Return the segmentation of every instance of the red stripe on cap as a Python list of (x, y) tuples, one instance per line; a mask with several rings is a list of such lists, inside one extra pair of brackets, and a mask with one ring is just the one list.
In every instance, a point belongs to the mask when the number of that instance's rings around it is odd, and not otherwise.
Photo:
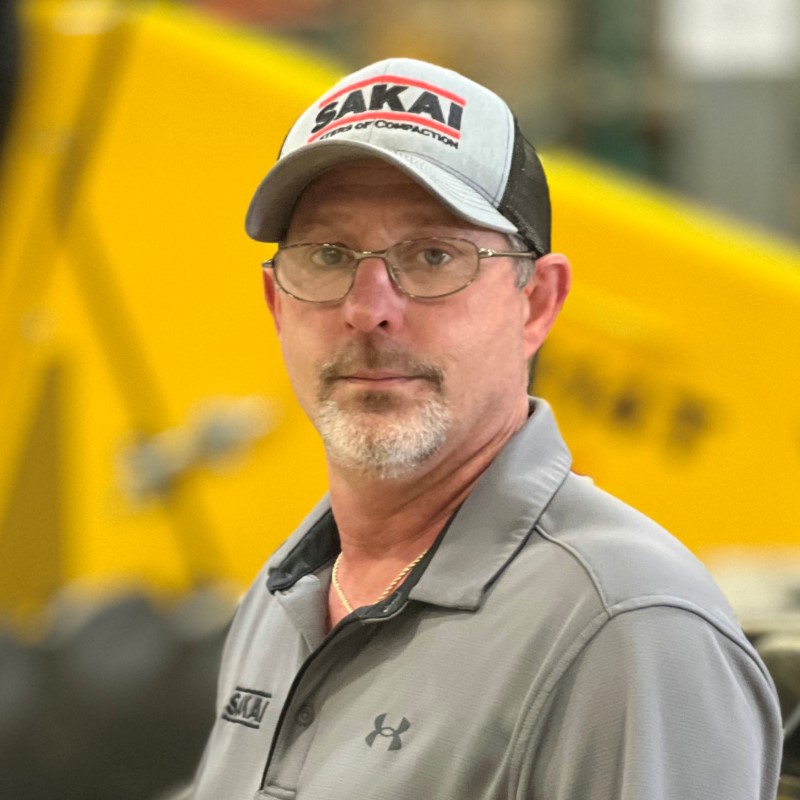
[(319, 131), (307, 140), (307, 144), (312, 143), (321, 136), (344, 125), (359, 121), (385, 119), (397, 121), (411, 122), (437, 130), (450, 136), (454, 139), (460, 139), (460, 132), (450, 127), (419, 115), (397, 112), (384, 112), (376, 111), (350, 115), (338, 121)]
[(459, 96), (441, 88), (425, 82), (401, 76), (391, 75), (383, 75), (363, 80), (363, 81), (346, 86), (324, 99), (319, 103), (319, 107), (326, 105), (342, 95), (367, 86), (383, 82), (405, 85), (428, 90), (459, 104), (465, 106), (467, 101)]

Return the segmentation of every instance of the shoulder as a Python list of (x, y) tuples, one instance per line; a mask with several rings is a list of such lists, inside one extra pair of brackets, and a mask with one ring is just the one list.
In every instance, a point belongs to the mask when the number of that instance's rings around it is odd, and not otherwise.
[(609, 617), (639, 608), (671, 606), (695, 613), (738, 639), (743, 637), (733, 611), (703, 564), (676, 538), (651, 519), (620, 500), (597, 488), (590, 479), (570, 474), (538, 521), (534, 533), (535, 541), (545, 546), (550, 558), (569, 564), (581, 577), (574, 589), (594, 593), (600, 606)]
[[(697, 797), (709, 770), (716, 770), (720, 777), (719, 797), (772, 797), (780, 751), (780, 715), (771, 679), (723, 595), (704, 566), (685, 546), (651, 519), (594, 486), (590, 480), (570, 474), (538, 521), (522, 559), (550, 589), (537, 594), (537, 606), (555, 631), (542, 685), (525, 713), (533, 735), (525, 742), (539, 771), (532, 778), (542, 796), (619, 797), (620, 776), (611, 765), (625, 770), (626, 797)], [(603, 751), (608, 769), (595, 769), (581, 754)], [(663, 768), (668, 761), (675, 771)]]

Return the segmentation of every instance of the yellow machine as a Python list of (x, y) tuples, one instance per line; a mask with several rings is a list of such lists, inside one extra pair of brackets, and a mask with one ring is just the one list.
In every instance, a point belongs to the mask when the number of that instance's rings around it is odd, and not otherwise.
[[(292, 398), (260, 287), (260, 263), (270, 251), (245, 237), (242, 218), (252, 192), (278, 152), (283, 134), (297, 115), (336, 78), (336, 68), (274, 41), (216, 27), (181, 7), (159, 4), (43, 0), (24, 4), (25, 60), (18, 106), (0, 170), (0, 532), (0, 611), (18, 616), (37, 609), (60, 587), (75, 580), (131, 582), (170, 591), (223, 577), (243, 586), (326, 487), (321, 447)], [(535, 390), (551, 401), (575, 457), (575, 467), (663, 523), (703, 558), (722, 546), (788, 547), (800, 544), (800, 367), (800, 252), (719, 221), (567, 155), (545, 155), (555, 205), (555, 247), (570, 254), (576, 287), (538, 366)]]

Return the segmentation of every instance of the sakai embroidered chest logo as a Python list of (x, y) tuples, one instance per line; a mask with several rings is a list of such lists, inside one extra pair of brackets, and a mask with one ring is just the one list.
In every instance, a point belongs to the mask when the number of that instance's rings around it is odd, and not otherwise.
[(461, 135), (462, 117), (467, 104), (466, 100), (449, 91), (421, 81), (389, 75), (382, 75), (345, 87), (321, 101), (308, 142), (327, 138), (355, 129), (365, 129), (370, 127), (403, 130), (426, 136), (437, 142), (456, 148)]
[(410, 728), (411, 723), (403, 716), (397, 728), (385, 725), (387, 714), (383, 713), (376, 717), (374, 723), (374, 730), (368, 734), (365, 740), (368, 746), (372, 747), (377, 737), (385, 737), (391, 740), (387, 750), (391, 751), (401, 749), (402, 745), (401, 736)]
[(255, 729), (259, 728), (272, 695), (261, 691), (237, 686), (230, 698), (222, 714), (222, 718), (227, 721), (239, 724)]

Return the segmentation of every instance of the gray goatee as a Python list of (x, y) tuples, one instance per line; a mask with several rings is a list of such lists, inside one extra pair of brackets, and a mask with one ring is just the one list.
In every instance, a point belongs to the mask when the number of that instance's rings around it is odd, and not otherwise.
[[(341, 465), (381, 479), (397, 479), (408, 475), (430, 458), (444, 443), (452, 419), (444, 397), (444, 378), (442, 370), (435, 365), (419, 360), (396, 346), (378, 346), (371, 340), (350, 343), (321, 367), (317, 398), (319, 403), (314, 423), (324, 443), (329, 459)], [(337, 380), (362, 369), (387, 370), (427, 381), (433, 390), (423, 399), (411, 404), (391, 391), (361, 391), (356, 399), (344, 407), (332, 397)]]

